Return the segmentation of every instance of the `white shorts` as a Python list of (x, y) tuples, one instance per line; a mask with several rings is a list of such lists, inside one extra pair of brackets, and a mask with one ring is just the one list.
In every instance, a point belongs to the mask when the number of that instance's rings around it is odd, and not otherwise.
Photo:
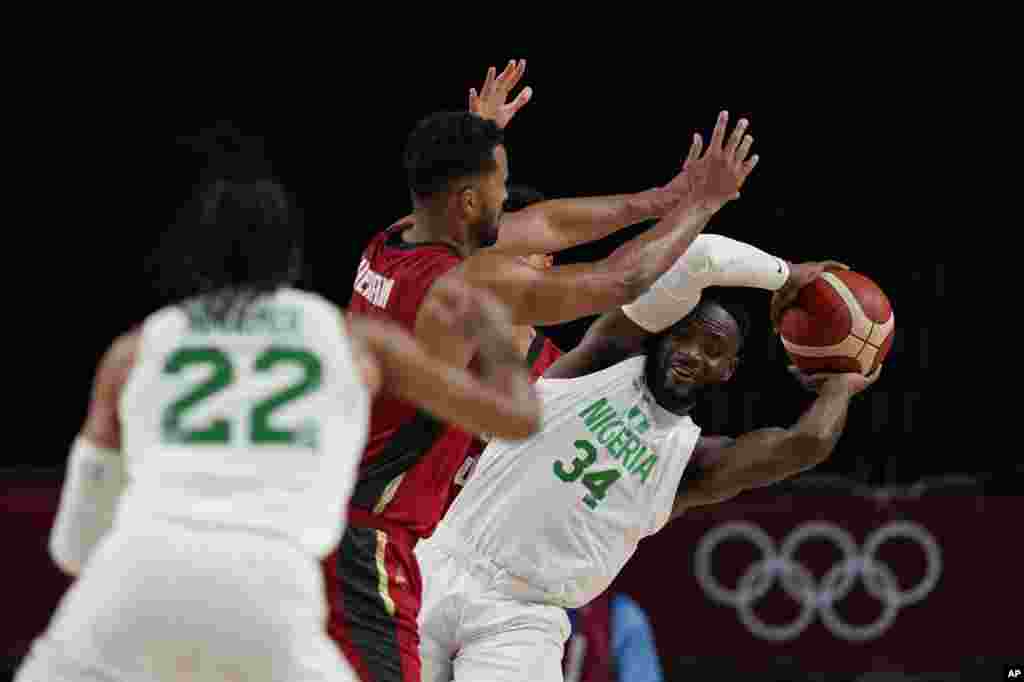
[(423, 597), (419, 620), (422, 682), (563, 682), (562, 661), (564, 645), (570, 633), (569, 618), (562, 608), (530, 600), (533, 596), (529, 587), (486, 559), (452, 551), (429, 540), (418, 543), (416, 551), (423, 577)]
[(144, 681), (223, 680), (270, 681), (351, 681), (357, 678), (327, 635), (325, 594), (319, 562), (284, 539), (253, 533), (150, 519), (115, 529), (99, 544), (80, 577), (64, 597), (46, 632), (36, 640), (16, 677), (16, 682)]

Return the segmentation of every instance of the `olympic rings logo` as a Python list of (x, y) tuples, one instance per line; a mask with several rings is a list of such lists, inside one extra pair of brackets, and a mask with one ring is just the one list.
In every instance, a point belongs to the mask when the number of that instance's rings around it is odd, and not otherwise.
[[(914, 522), (902, 521), (888, 524), (873, 531), (865, 540), (863, 552), (858, 551), (857, 543), (847, 531), (831, 523), (811, 522), (800, 525), (787, 536), (778, 551), (772, 538), (758, 526), (745, 522), (733, 522), (714, 528), (703, 537), (695, 552), (695, 573), (701, 586), (712, 600), (737, 608), (740, 620), (755, 635), (767, 640), (788, 641), (797, 637), (820, 615), (822, 622), (834, 635), (850, 641), (863, 641), (876, 638), (891, 626), (900, 608), (921, 601), (935, 588), (942, 570), (941, 551), (934, 537), (922, 526)], [(911, 539), (924, 549), (927, 565), (924, 577), (911, 589), (901, 590), (892, 569), (874, 556), (879, 547), (893, 538)], [(761, 551), (763, 557), (751, 565), (740, 578), (735, 589), (728, 589), (719, 582), (712, 572), (712, 554), (723, 541), (736, 538), (749, 541)], [(835, 609), (835, 605), (850, 593), (858, 577), (862, 578), (867, 592), (885, 606), (877, 621), (863, 625), (845, 623)], [(754, 606), (771, 588), (777, 577), (786, 594), (801, 605), (801, 612), (791, 624), (779, 625), (765, 623), (754, 612)], [(793, 558), (802, 543), (815, 538), (831, 541), (846, 558), (829, 568), (819, 586), (813, 574)]]

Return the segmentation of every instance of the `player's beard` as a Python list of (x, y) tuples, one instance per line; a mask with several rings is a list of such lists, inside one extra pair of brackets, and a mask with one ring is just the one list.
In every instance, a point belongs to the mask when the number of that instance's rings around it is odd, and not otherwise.
[(688, 413), (694, 406), (703, 386), (695, 380), (687, 380), (676, 376), (672, 371), (672, 365), (673, 353), (659, 350), (656, 354), (646, 356), (645, 365), (645, 377), (648, 388), (659, 405), (669, 411), (680, 415)]

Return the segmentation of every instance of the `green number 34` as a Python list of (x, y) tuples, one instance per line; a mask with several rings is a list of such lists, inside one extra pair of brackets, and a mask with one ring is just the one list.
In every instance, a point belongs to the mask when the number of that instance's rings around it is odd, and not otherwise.
[(620, 478), (621, 474), (618, 470), (614, 469), (586, 472), (588, 468), (597, 461), (597, 449), (587, 440), (578, 440), (573, 444), (578, 450), (584, 452), (583, 456), (575, 458), (572, 463), (572, 468), (568, 471), (561, 461), (556, 461), (553, 466), (554, 473), (560, 479), (568, 483), (574, 482), (582, 477), (582, 483), (588, 489), (589, 493), (582, 501), (593, 510), (604, 497), (609, 487)]
[[(185, 444), (228, 444), (231, 439), (231, 423), (224, 419), (215, 419), (207, 427), (198, 429), (184, 429), (181, 424), (182, 417), (186, 412), (230, 385), (235, 379), (235, 370), (228, 355), (219, 349), (210, 347), (180, 349), (172, 354), (163, 368), (164, 374), (174, 375), (191, 366), (198, 365), (211, 366), (213, 370), (210, 376), (167, 407), (163, 414), (162, 425), (163, 438), (167, 441)], [(269, 371), (280, 363), (296, 364), (304, 370), (301, 380), (261, 401), (252, 407), (249, 439), (253, 444), (314, 445), (315, 434), (289, 430), (280, 430), (270, 427), (269, 418), (274, 410), (319, 388), (322, 376), (321, 361), (307, 350), (272, 347), (257, 357), (253, 368), (259, 372)]]

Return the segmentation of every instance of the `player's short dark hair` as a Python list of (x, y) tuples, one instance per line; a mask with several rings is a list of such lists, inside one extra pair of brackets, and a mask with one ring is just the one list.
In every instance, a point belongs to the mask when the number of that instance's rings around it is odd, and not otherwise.
[(739, 339), (738, 352), (742, 352), (752, 327), (752, 322), (749, 314), (744, 306), (729, 296), (728, 290), (720, 287), (707, 287), (702, 292), (701, 299), (697, 306), (686, 316), (667, 329), (654, 337), (652, 341), (656, 343), (664, 335), (668, 335), (677, 332), (686, 326), (702, 308), (709, 306), (716, 306), (722, 308), (736, 321), (739, 331)]
[(302, 274), (304, 234), (300, 222), (293, 218), (285, 190), (276, 182), (265, 180), (247, 182), (219, 179), (201, 188), (189, 203), (182, 208), (177, 222), (164, 236), (158, 254), (157, 268), (161, 287), (166, 295), (176, 300), (199, 298), (210, 316), (218, 318), (266, 293), (296, 282)]
[(541, 202), (546, 200), (545, 195), (537, 189), (530, 186), (517, 184), (507, 186), (507, 197), (503, 207), (505, 211), (510, 212), (521, 210), (533, 204)]
[(416, 197), (426, 198), (448, 190), (452, 182), (460, 179), (482, 175), (493, 171), (497, 166), (493, 150), (504, 141), (503, 132), (493, 121), (487, 120), (469, 112), (438, 112), (420, 121), (409, 135), (404, 155), (404, 162), (410, 190)]

